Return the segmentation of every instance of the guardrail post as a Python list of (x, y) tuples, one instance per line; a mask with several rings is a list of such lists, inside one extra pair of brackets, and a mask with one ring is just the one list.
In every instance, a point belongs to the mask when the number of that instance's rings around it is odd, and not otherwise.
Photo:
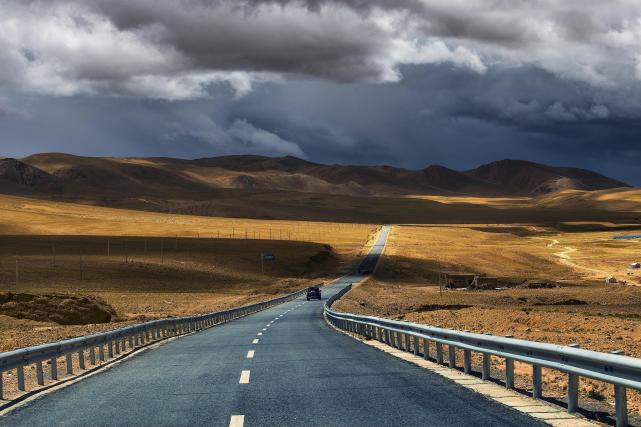
[[(616, 421), (616, 427), (624, 427), (628, 426), (627, 396), (627, 390), (625, 386), (618, 385), (614, 384), (615, 399)], [(611, 352), (614, 354), (622, 355), (625, 353), (621, 350)]]
[(92, 346), (89, 351), (89, 358), (91, 365), (95, 365), (96, 363), (95, 351), (95, 347)]
[(404, 332), (403, 337), (404, 344), (403, 349), (404, 351), (409, 352), (410, 350), (410, 335)]
[[(488, 353), (483, 353), (482, 356), (483, 360), (482, 361), (482, 379), (485, 380), (489, 380), (491, 376), (491, 355)], [(484, 335), (493, 335), (490, 333), (485, 331)]]
[(70, 375), (73, 374), (73, 364), (72, 355), (71, 353), (67, 353), (65, 356), (65, 359), (66, 373)]
[(443, 352), (442, 343), (435, 341), (436, 353), (436, 360), (437, 364), (443, 364)]
[(505, 385), (507, 389), (513, 389), (514, 387), (514, 360), (506, 357), (505, 362), (505, 377), (506, 375)]
[[(510, 358), (505, 358), (505, 385), (507, 389), (514, 389), (514, 360)], [(505, 335), (506, 338), (513, 338), (513, 335)]]
[(84, 352), (81, 348), (81, 350), (78, 350), (77, 355), (78, 353), (79, 364), (79, 368), (83, 370), (85, 369), (85, 361), (84, 356)]
[(0, 400), (4, 400), (3, 391), (3, 372), (0, 371)]
[(388, 329), (384, 329), (384, 338), (385, 342), (387, 345), (391, 345), (391, 334), (389, 330)]
[(102, 363), (103, 362), (105, 361), (105, 357), (104, 344), (100, 344), (98, 348), (99, 348), (99, 359)]
[(464, 371), (467, 375), (471, 373), (471, 351), (466, 349), (464, 349)]
[(615, 398), (616, 420), (616, 427), (623, 427), (628, 426), (627, 398), (627, 392), (626, 387), (619, 385), (615, 385)]
[(533, 388), (532, 397), (539, 399), (542, 397), (542, 369), (540, 365), (532, 365), (533, 373)]
[(419, 339), (417, 336), (413, 336), (413, 354), (415, 355), (419, 355), (419, 344), (418, 346)]
[(491, 377), (491, 372), (490, 361), (491, 363), (490, 354), (488, 353), (483, 353), (482, 356), (482, 379), (485, 380), (489, 380)]
[[(579, 393), (579, 375), (572, 373), (568, 373), (568, 396), (567, 409), (569, 413), (573, 413), (577, 411), (578, 407)], [(580, 346), (577, 344), (570, 344), (569, 347), (577, 348)]]
[(456, 368), (456, 348), (454, 345), (450, 345), (449, 344), (448, 349), (449, 368)]
[(37, 384), (40, 385), (44, 385), (44, 373), (43, 368), (42, 361), (37, 361), (36, 363), (35, 361), (36, 370), (36, 374)]
[(54, 380), (58, 380), (57, 357), (54, 357), (50, 359), (50, 369), (51, 379)]
[(430, 341), (426, 338), (423, 338), (423, 356), (425, 360), (429, 360), (430, 357), (429, 344)]
[(107, 345), (108, 351), (108, 358), (112, 359), (114, 354), (113, 351), (113, 341), (114, 340), (110, 339)]
[(22, 391), (26, 391), (25, 384), (24, 366), (19, 366), (17, 369), (17, 378), (18, 390)]

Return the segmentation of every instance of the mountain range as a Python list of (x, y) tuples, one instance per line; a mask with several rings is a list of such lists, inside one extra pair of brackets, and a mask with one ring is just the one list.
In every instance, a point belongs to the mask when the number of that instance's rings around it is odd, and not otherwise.
[(622, 187), (628, 187), (625, 183), (585, 169), (550, 166), (527, 161), (506, 159), (486, 164), (470, 170), (458, 171), (435, 164), (416, 171), (389, 166), (324, 165), (293, 157), (269, 157), (249, 155), (238, 155), (196, 159), (84, 157), (57, 153), (42, 153), (20, 159), (0, 158), (0, 194), (43, 195), (89, 198), (93, 195), (102, 198), (143, 197), (157, 197), (204, 200), (216, 197), (219, 192), (231, 190), (284, 191), (337, 194), (355, 196), (432, 195), (527, 196), (535, 196), (571, 189), (591, 191)]

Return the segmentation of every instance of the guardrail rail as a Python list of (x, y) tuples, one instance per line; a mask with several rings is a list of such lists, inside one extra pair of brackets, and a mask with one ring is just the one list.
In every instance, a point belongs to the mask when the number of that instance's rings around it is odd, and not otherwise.
[(46, 385), (44, 364), (48, 363), (47, 379), (52, 383), (59, 380), (59, 368), (63, 367), (66, 375), (73, 375), (77, 369), (83, 373), (111, 359), (116, 358), (152, 342), (203, 330), (274, 306), (294, 299), (306, 293), (305, 289), (274, 299), (227, 310), (192, 316), (160, 319), (91, 335), (0, 353), (0, 402), (4, 399), (3, 374), (15, 370), (17, 392), (26, 392), (25, 368), (30, 365), (35, 365), (35, 380), (38, 385), (37, 390)]
[(510, 336), (494, 336), (489, 333), (482, 334), (435, 327), (420, 324), (341, 312), (332, 309), (332, 304), (351, 289), (350, 284), (328, 300), (324, 307), (325, 318), (336, 328), (370, 339), (374, 339), (404, 351), (410, 352), (443, 365), (444, 352), (443, 346), (447, 346), (449, 368), (457, 369), (456, 350), (460, 348), (463, 352), (463, 372), (472, 373), (472, 352), (480, 353), (482, 357), (481, 379), (489, 380), (491, 375), (490, 362), (491, 355), (505, 359), (504, 385), (510, 389), (514, 389), (514, 360), (532, 365), (532, 397), (542, 399), (542, 367), (549, 368), (568, 374), (567, 401), (567, 411), (572, 413), (577, 411), (579, 400), (579, 378), (584, 377), (614, 385), (616, 420), (616, 426), (628, 426), (627, 389), (641, 390), (641, 359), (625, 356), (620, 352), (604, 353), (578, 348), (578, 345), (559, 345), (516, 339)]

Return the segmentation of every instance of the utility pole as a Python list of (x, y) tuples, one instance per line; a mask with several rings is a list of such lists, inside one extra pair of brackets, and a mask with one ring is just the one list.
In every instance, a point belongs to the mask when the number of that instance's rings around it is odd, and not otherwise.
[(17, 256), (15, 259), (15, 277), (16, 287), (20, 286), (19, 285), (19, 262)]

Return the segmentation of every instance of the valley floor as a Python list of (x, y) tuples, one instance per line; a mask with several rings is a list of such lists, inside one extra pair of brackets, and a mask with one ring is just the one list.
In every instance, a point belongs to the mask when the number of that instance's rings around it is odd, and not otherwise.
[[(379, 227), (374, 225), (319, 223), (304, 221), (247, 220), (154, 213), (45, 201), (0, 195), (0, 352), (13, 349), (119, 327), (136, 322), (164, 317), (204, 313), (261, 301), (329, 280), (350, 269)], [(83, 312), (76, 299), (91, 297), (114, 311), (109, 323), (61, 324), (53, 317), (76, 315)], [(261, 253), (275, 255), (275, 261), (261, 263)]]

